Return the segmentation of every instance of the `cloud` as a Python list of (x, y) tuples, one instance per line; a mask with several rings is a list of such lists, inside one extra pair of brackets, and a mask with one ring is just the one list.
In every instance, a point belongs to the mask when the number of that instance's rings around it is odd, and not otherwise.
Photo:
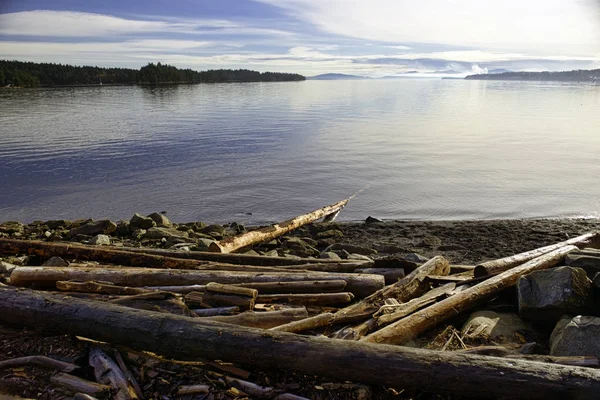
[(418, 1), (398, 0), (255, 0), (280, 8), (290, 15), (311, 24), (327, 33), (373, 41), (400, 43), (430, 43), (501, 50), (554, 53), (568, 55), (595, 54), (600, 46), (600, 28), (596, 17), (597, 7), (593, 0), (505, 0), (501, 2), (493, 2), (477, 0), (422, 0)]
[(291, 33), (280, 30), (249, 26), (226, 20), (208, 19), (185, 19), (163, 18), (127, 19), (108, 15), (80, 12), (40, 10), (0, 14), (0, 35), (22, 36), (59, 37), (106, 37), (123, 35), (144, 34), (162, 34), (169, 33), (215, 35), (291, 35)]
[(478, 65), (476, 64), (472, 66), (471, 71), (474, 74), (487, 74), (488, 72), (488, 68), (482, 68)]

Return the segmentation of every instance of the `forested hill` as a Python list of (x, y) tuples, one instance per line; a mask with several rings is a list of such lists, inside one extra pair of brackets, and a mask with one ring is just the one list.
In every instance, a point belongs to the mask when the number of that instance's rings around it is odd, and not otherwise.
[(11, 85), (27, 87), (71, 85), (115, 84), (151, 84), (174, 83), (210, 83), (245, 82), (303, 81), (305, 77), (299, 74), (264, 72), (245, 70), (220, 70), (196, 71), (189, 69), (179, 69), (175, 67), (159, 63), (155, 64), (151, 63), (139, 69), (113, 68), (103, 68), (86, 66), (82, 67), (59, 64), (10, 61), (0, 60), (0, 87)]
[(487, 74), (469, 75), (464, 79), (483, 80), (516, 80), (539, 81), (558, 81), (581, 82), (600, 82), (600, 69), (595, 69), (593, 70), (578, 70), (558, 72), (508, 72), (496, 74)]

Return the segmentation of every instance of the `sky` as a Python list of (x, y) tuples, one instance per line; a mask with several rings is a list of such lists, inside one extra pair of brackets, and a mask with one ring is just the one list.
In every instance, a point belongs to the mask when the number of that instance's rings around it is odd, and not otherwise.
[(138, 68), (150, 62), (159, 62), (197, 70), (228, 68), (243, 68), (261, 71), (295, 72), (310, 76), (325, 73), (344, 73), (375, 77), (394, 75), (409, 76), (437, 76), (492, 72), (500, 70), (525, 71), (587, 69), (600, 68), (600, 0), (354, 0), (87, 0), (0, 0), (0, 59), (71, 64)]

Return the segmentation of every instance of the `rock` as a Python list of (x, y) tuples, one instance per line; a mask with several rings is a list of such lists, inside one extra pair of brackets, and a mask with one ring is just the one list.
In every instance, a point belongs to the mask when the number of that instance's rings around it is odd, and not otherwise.
[(15, 236), (23, 235), (25, 232), (25, 225), (19, 222), (15, 221), (8, 221), (1, 224), (0, 225), (0, 233), (4, 233)]
[[(101, 220), (96, 222), (92, 221), (72, 229), (67, 232), (66, 237), (68, 239), (74, 238), (79, 235), (94, 236), (100, 234), (109, 234), (117, 230), (117, 225), (113, 222), (109, 220)], [(74, 241), (80, 241), (79, 239)]]
[(536, 271), (524, 276), (519, 279), (517, 286), (519, 306), (519, 312), (522, 318), (533, 321), (553, 325), (565, 314), (575, 314), (586, 313), (592, 305), (592, 297), (591, 282), (583, 269), (570, 267), (559, 267), (546, 270)]
[(80, 234), (78, 234), (73, 237), (69, 240), (72, 242), (86, 243), (90, 241), (88, 240), (91, 240), (92, 236), (88, 235)]
[(522, 343), (523, 332), (530, 332), (531, 328), (522, 320), (517, 315), (510, 313), (499, 313), (487, 311), (478, 311), (471, 314), (461, 330), (461, 335), (465, 337), (490, 339), (504, 343)]
[(324, 259), (341, 260), (341, 257), (337, 254), (333, 252), (322, 252), (319, 256), (319, 258)]
[(101, 235), (97, 235), (90, 240), (90, 244), (95, 245), (110, 245), (111, 241), (110, 237), (106, 235), (100, 234)]
[(369, 255), (376, 254), (377, 250), (370, 248), (352, 245), (351, 244), (335, 243), (327, 248), (325, 251), (344, 250), (350, 253), (354, 253), (364, 255)]
[(373, 262), (373, 259), (367, 256), (360, 254), (354, 253), (350, 253), (347, 257), (347, 259), (351, 260), (364, 261)]
[(560, 320), (551, 334), (550, 343), (550, 354), (554, 356), (587, 356), (600, 358), (600, 318), (580, 315), (572, 318), (567, 317)]
[(311, 238), (307, 237), (284, 237), (283, 240), (284, 240), (284, 244), (293, 244), (291, 243), (297, 244), (301, 246), (315, 246), (319, 243), (317, 241)]
[(370, 224), (383, 224), (384, 222), (384, 221), (378, 218), (372, 217), (373, 216), (369, 216), (365, 219), (365, 223)]
[(70, 228), (71, 226), (71, 221), (65, 220), (51, 220), (43, 222), (45, 223), (42, 224), (45, 225), (50, 229), (54, 230), (57, 229)]
[(339, 238), (340, 238), (344, 236), (342, 232), (338, 230), (331, 229), (326, 231), (320, 232), (315, 235), (316, 239)]
[(263, 255), (273, 257), (278, 257), (279, 255), (278, 251), (276, 250), (272, 250), (267, 252)]
[(190, 241), (186, 233), (175, 229), (163, 227), (152, 227), (146, 231), (143, 237), (145, 239), (158, 240), (164, 238), (180, 238), (185, 240), (183, 241)]
[(596, 255), (591, 255), (591, 252), (587, 251), (586, 250), (586, 254), (568, 254), (565, 258), (565, 264), (574, 267), (578, 267), (584, 269), (590, 278), (594, 277), (600, 270), (600, 254)]
[(144, 229), (135, 229), (131, 234), (131, 238), (134, 240), (141, 240), (144, 235), (145, 235), (147, 231)]
[(232, 222), (229, 227), (233, 232), (235, 234), (239, 234), (245, 232), (246, 230), (245, 226), (236, 222)]
[(200, 232), (203, 233), (207, 234), (211, 236), (215, 237), (215, 234), (220, 234), (221, 238), (226, 234), (226, 230), (223, 226), (216, 224), (212, 224), (202, 228)]
[(423, 256), (417, 253), (408, 253), (403, 256), (404, 259), (411, 262), (420, 263), (424, 263), (430, 260), (429, 259), (429, 258)]
[(42, 266), (63, 267), (67, 266), (70, 264), (62, 258), (60, 257), (54, 256), (52, 257), (51, 257), (42, 264)]
[(146, 230), (156, 226), (156, 224), (152, 218), (148, 217), (146, 217), (138, 213), (135, 213), (129, 222), (132, 229), (133, 228), (146, 229)]
[(166, 215), (159, 213), (153, 213), (147, 216), (155, 222), (156, 226), (163, 227), (172, 227), (173, 223), (166, 217)]
[(260, 254), (255, 251), (256, 250), (251, 249), (247, 251), (242, 254), (247, 255), (260, 256)]
[(319, 239), (317, 242), (317, 246), (315, 247), (322, 248), (326, 248), (336, 243), (335, 239), (331, 238), (328, 238), (324, 239)]
[(320, 255), (320, 251), (311, 246), (308, 242), (303, 239), (297, 238), (288, 238), (284, 243), (284, 248), (290, 251), (288, 253), (301, 257), (309, 257), (314, 256), (316, 257)]
[(322, 222), (320, 223), (314, 223), (307, 226), (308, 230), (311, 235), (315, 236), (319, 233), (331, 230), (341, 230), (339, 224), (335, 222)]
[(535, 342), (528, 342), (530, 343), (526, 343), (519, 349), (519, 353), (524, 354), (546, 354), (548, 353), (546, 349), (541, 345)]
[(202, 238), (200, 238), (196, 240), (197, 243), (194, 250), (199, 251), (206, 251), (208, 250), (210, 245), (214, 242), (214, 240)]
[(125, 221), (120, 221), (117, 225), (116, 234), (117, 236), (122, 237), (126, 237), (130, 235), (131, 231), (129, 222)]

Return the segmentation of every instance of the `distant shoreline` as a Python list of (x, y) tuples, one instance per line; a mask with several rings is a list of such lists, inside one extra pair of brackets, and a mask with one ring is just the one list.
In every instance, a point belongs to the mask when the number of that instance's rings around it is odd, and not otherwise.
[(595, 83), (600, 82), (600, 69), (596, 69), (592, 70), (577, 70), (557, 72), (551, 72), (547, 71), (539, 72), (507, 72), (496, 74), (482, 74), (468, 75), (463, 79), (470, 80), (492, 80), (515, 81), (536, 81), (559, 82), (588, 83)]

